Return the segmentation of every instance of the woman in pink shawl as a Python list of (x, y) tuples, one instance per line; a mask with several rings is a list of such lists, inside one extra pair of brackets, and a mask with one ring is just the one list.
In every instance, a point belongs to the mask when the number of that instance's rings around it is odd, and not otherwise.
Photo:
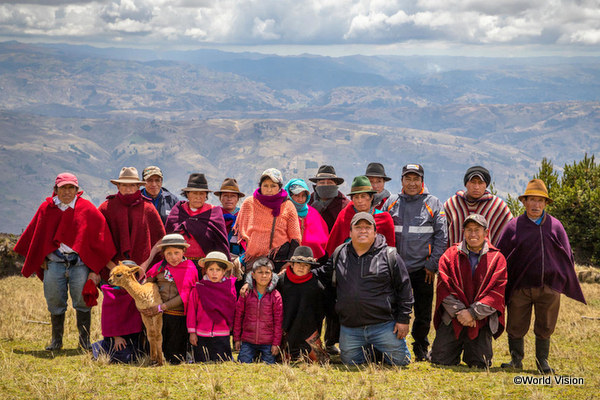
[(302, 237), (302, 244), (311, 248), (313, 252), (314, 257), (322, 264), (326, 262), (328, 255), (326, 254), (325, 247), (329, 237), (329, 231), (326, 223), (319, 213), (316, 209), (308, 205), (310, 198), (310, 192), (306, 183), (301, 179), (292, 179), (286, 184), (285, 188), (298, 213), (299, 221)]

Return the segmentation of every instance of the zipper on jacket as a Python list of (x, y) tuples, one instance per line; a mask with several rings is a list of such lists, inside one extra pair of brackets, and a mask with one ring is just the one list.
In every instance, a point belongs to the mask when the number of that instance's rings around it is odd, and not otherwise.
[(540, 223), (539, 227), (540, 237), (541, 242), (542, 258), (542, 263), (541, 261), (542, 267), (542, 273), (541, 286), (543, 289), (544, 283), (545, 265), (545, 261), (544, 252), (545, 254), (543, 238), (542, 226)]
[[(260, 320), (261, 300), (263, 299), (259, 298), (258, 297), (257, 308), (257, 314), (255, 332), (255, 343), (253, 344), (259, 344), (259, 326)], [(258, 289), (257, 291), (257, 298), (258, 296)], [(264, 298), (264, 293), (263, 296)]]

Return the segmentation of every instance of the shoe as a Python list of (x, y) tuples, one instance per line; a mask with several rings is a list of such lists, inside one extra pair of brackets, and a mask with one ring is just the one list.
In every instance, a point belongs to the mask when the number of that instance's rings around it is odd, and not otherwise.
[(511, 361), (508, 363), (502, 363), (501, 368), (523, 369), (522, 361), (524, 357), (524, 338), (512, 339), (509, 337), (508, 341), (509, 343), (509, 349), (511, 356)]
[(416, 343), (413, 343), (413, 349), (414, 357), (413, 361), (416, 362), (431, 361), (431, 359), (426, 347), (424, 347)]
[(340, 353), (340, 351), (338, 347), (334, 345), (330, 345), (325, 347), (325, 349), (328, 354), (333, 355), (339, 355)]
[(54, 351), (62, 349), (63, 345), (62, 338), (63, 340), (64, 326), (65, 314), (61, 314), (59, 315), (51, 315), (52, 335), (52, 341), (45, 349), (49, 351)]
[(91, 310), (88, 312), (84, 312), (76, 310), (77, 323), (77, 327), (79, 332), (79, 347), (84, 350), (88, 351), (92, 349), (90, 342), (90, 337), (91, 315)]
[(544, 375), (555, 374), (555, 369), (551, 368), (548, 362), (549, 349), (550, 345), (550, 339), (541, 340), (536, 337), (536, 362), (538, 371)]

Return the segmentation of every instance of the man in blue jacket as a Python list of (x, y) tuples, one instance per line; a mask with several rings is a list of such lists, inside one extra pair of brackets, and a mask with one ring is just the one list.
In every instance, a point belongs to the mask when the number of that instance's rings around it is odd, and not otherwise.
[(444, 207), (440, 200), (429, 193), (423, 182), (424, 173), (423, 166), (416, 164), (408, 164), (403, 167), (402, 174), (402, 192), (388, 198), (382, 209), (389, 212), (394, 220), (396, 241), (396, 247), (408, 270), (413, 290), (415, 318), (412, 329), (413, 343), (413, 350), (416, 361), (423, 361), (428, 359), (428, 335), (431, 323), (435, 275), (438, 269), (438, 263), (447, 246), (447, 227)]
[(162, 187), (163, 181), (163, 174), (160, 168), (156, 166), (149, 166), (143, 169), (143, 179), (145, 182), (145, 186), (142, 190), (142, 194), (151, 200), (158, 212), (164, 225), (166, 224), (166, 220), (173, 206), (179, 201), (178, 197), (170, 192), (165, 188)]
[(410, 355), (405, 338), (408, 333), (413, 301), (408, 273), (401, 258), (393, 247), (388, 247), (384, 235), (377, 234), (375, 220), (371, 214), (362, 212), (357, 214), (351, 219), (350, 241), (341, 245), (336, 249), (326, 265), (313, 271), (323, 283), (335, 286), (337, 294), (335, 309), (339, 316), (341, 328), (340, 335), (341, 361), (346, 364), (360, 364), (366, 362), (365, 349), (373, 349), (382, 354), (386, 363), (393, 365), (407, 365), (410, 361)]

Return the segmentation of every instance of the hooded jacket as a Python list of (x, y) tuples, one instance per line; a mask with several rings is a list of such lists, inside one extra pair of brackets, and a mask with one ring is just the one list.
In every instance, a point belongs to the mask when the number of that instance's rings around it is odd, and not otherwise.
[(439, 199), (429, 193), (425, 186), (420, 194), (412, 196), (402, 193), (391, 196), (385, 203), (383, 210), (389, 212), (394, 222), (396, 248), (404, 261), (409, 274), (424, 268), (434, 272), (438, 271), (438, 263), (447, 246), (447, 230), (445, 210)]
[(397, 253), (394, 267), (389, 266), (386, 240), (383, 235), (377, 234), (374, 242), (370, 249), (362, 256), (358, 256), (351, 242), (342, 244), (334, 267), (334, 257), (331, 257), (326, 265), (313, 271), (324, 284), (331, 285), (335, 267), (337, 300), (335, 310), (339, 315), (341, 324), (347, 327), (357, 327), (393, 321), (403, 324), (409, 324), (413, 303), (412, 290), (408, 273), (401, 257)]
[(280, 346), (282, 337), (283, 308), (282, 299), (280, 293), (275, 289), (277, 285), (277, 275), (273, 274), (273, 279), (260, 300), (258, 296), (255, 286), (245, 297), (240, 296), (237, 302), (234, 323), (234, 341), (242, 341), (258, 345), (269, 345)]

